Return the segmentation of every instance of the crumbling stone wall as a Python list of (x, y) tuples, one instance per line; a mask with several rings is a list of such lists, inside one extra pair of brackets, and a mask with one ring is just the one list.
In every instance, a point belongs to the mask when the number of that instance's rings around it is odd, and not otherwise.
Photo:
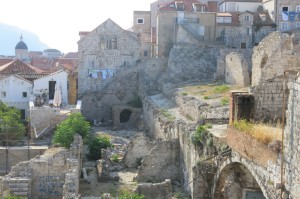
[(156, 183), (150, 184), (152, 183), (146, 183), (138, 184), (136, 191), (139, 194), (143, 194), (145, 198), (146, 199), (170, 199), (172, 195), (172, 185), (170, 180), (168, 179), (166, 179), (166, 180), (160, 183)]
[(180, 149), (178, 140), (172, 140), (168, 141), (163, 141), (157, 144), (144, 158), (140, 167), (139, 166), (138, 174), (135, 179), (139, 182), (158, 182), (163, 181), (166, 179), (170, 179), (173, 181), (180, 181), (180, 164), (179, 159), (180, 161), (179, 153), (180, 155)]
[(288, 106), (286, 114), (287, 120), (285, 129), (284, 133), (284, 153), (285, 161), (284, 168), (285, 166), (284, 179), (287, 196), (288, 194), (290, 198), (295, 198), (299, 197), (300, 193), (300, 170), (299, 172), (300, 164), (300, 160), (299, 156), (300, 152), (299, 143), (300, 138), (299, 134), (300, 130), (300, 114), (299, 116), (300, 108), (300, 77), (298, 72), (297, 78), (292, 82), (288, 86), (290, 93), (288, 101)]
[[(129, 106), (113, 106), (113, 118), (113, 125), (115, 129), (137, 129), (139, 124), (141, 120), (142, 110), (141, 108), (136, 108)], [(127, 119), (129, 120), (127, 121), (121, 121), (125, 119), (125, 120)]]
[(141, 165), (141, 162), (144, 157), (148, 154), (155, 145), (155, 142), (150, 142), (150, 140), (145, 137), (143, 133), (138, 133), (133, 137), (127, 146), (127, 148), (126, 152), (124, 156), (124, 163), (127, 167), (132, 168), (136, 168)]
[(126, 70), (121, 70), (110, 80), (111, 82), (101, 89), (99, 88), (98, 92), (89, 93), (85, 94), (82, 98), (82, 113), (88, 120), (92, 121), (96, 120), (97, 123), (102, 122), (107, 122), (112, 121), (112, 107), (115, 105), (124, 105), (131, 101), (137, 95), (138, 89), (138, 78), (137, 67), (127, 67)]
[(57, 199), (65, 197), (69, 199), (78, 197), (79, 180), (81, 164), (81, 153), (83, 144), (82, 139), (79, 135), (76, 135), (72, 144), (69, 150), (61, 148), (54, 148), (47, 150), (45, 154), (37, 157), (29, 161), (22, 162), (13, 167), (10, 173), (1, 179), (1, 196), (8, 192), (17, 195), (29, 198), (42, 198)]
[(175, 84), (185, 82), (185, 83), (190, 82), (212, 82), (214, 79), (214, 75), (216, 71), (217, 65), (217, 57), (219, 50), (215, 47), (203, 47), (199, 48), (199, 46), (189, 45), (185, 44), (185, 45), (176, 44), (178, 45), (174, 45), (170, 52), (168, 66), (166, 72), (168, 76), (164, 81)]
[(250, 79), (248, 69), (248, 63), (246, 59), (244, 58), (243, 54), (239, 53), (234, 53), (232, 52), (226, 56), (226, 72), (225, 79), (226, 83), (233, 85), (248, 86), (250, 83)]
[(253, 64), (252, 69), (252, 86), (257, 86), (259, 83), (269, 79), (271, 79), (277, 76), (282, 75), (285, 70), (296, 70), (296, 71), (300, 69), (300, 64), (299, 66), (300, 61), (299, 52), (296, 50), (299, 45), (298, 36), (293, 35), (289, 35), (285, 33), (273, 32), (261, 41), (259, 45), (254, 48), (252, 60)]

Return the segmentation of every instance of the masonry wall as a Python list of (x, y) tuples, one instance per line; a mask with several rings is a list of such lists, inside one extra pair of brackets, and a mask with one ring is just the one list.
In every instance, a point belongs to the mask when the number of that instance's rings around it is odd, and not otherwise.
[(226, 72), (225, 78), (225, 82), (232, 85), (248, 86), (250, 83), (250, 79), (248, 69), (248, 63), (246, 59), (244, 58), (243, 54), (239, 53), (231, 53), (226, 56), (226, 69), (225, 74)]
[(79, 181), (81, 166), (81, 153), (83, 144), (82, 139), (79, 135), (75, 135), (74, 141), (69, 150), (61, 148), (54, 148), (47, 150), (45, 154), (37, 157), (29, 161), (22, 162), (13, 167), (9, 174), (3, 177), (0, 182), (0, 193), (2, 197), (8, 192), (10, 192), (14, 195), (30, 198), (37, 198), (58, 199), (65, 198), (69, 199), (78, 197)]
[(293, 82), (289, 83), (288, 88), (290, 91), (288, 102), (288, 107), (286, 112), (287, 120), (285, 129), (284, 133), (284, 144), (285, 148), (284, 153), (285, 160), (284, 169), (285, 171), (284, 176), (286, 192), (288, 192), (287, 196), (289, 195), (290, 198), (295, 198), (299, 197), (300, 193), (300, 170), (299, 172), (300, 164), (300, 157), (299, 159), (300, 149), (299, 144), (300, 138), (299, 134), (300, 130), (300, 117), (299, 113), (300, 109), (300, 100), (299, 102), (300, 96), (300, 78), (298, 74), (296, 79)]
[(101, 91), (103, 87), (110, 83), (114, 76), (128, 70), (128, 66), (134, 66), (140, 58), (140, 44), (136, 34), (125, 30), (109, 19), (103, 23), (78, 42), (78, 51), (79, 55), (78, 64), (78, 97), (82, 98), (84, 94), (92, 93)]

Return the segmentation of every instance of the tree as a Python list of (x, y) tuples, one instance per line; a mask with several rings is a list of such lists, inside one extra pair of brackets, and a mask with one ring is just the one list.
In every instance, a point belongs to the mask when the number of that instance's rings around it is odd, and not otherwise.
[(20, 139), (24, 136), (25, 132), (25, 128), (22, 122), (21, 117), (20, 111), (13, 107), (9, 107), (6, 105), (1, 101), (0, 102), (0, 139), (6, 141), (6, 140), (10, 143), (11, 143), (15, 140), (19, 140)]
[(74, 113), (69, 116), (66, 120), (62, 122), (58, 125), (54, 135), (54, 143), (59, 144), (64, 147), (69, 148), (73, 141), (74, 137), (76, 133), (82, 136), (83, 139), (87, 139), (90, 128), (90, 125), (81, 114), (82, 113)]
[(92, 160), (102, 159), (101, 153), (101, 149), (105, 149), (109, 147), (112, 147), (112, 145), (110, 141), (110, 138), (106, 136), (97, 136), (99, 137), (94, 137), (89, 140), (88, 148), (89, 152), (88, 158)]

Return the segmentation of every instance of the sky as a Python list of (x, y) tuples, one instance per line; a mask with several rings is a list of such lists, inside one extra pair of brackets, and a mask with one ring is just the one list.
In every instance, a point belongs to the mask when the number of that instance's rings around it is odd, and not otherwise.
[[(154, 2), (155, 0), (89, 0), (2, 0), (0, 3), (1, 10), (0, 15), (0, 22), (27, 30), (34, 33), (39, 37), (40, 41), (46, 44), (51, 48), (57, 49), (64, 53), (77, 51), (77, 43), (79, 39), (78, 31), (91, 31), (101, 24), (107, 19), (110, 18), (124, 29), (127, 29), (131, 27), (133, 19), (133, 11), (150, 11), (150, 3)], [(28, 47), (30, 52), (30, 44), (27, 43)], [(26, 43), (26, 38), (24, 38), (24, 42)]]

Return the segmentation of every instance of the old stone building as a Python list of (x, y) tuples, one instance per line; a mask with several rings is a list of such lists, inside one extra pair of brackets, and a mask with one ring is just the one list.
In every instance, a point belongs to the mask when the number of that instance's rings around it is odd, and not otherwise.
[(92, 31), (81, 34), (81, 38), (78, 44), (78, 98), (82, 100), (82, 112), (88, 119), (96, 121), (110, 121), (112, 118), (112, 105), (123, 105), (130, 101), (137, 90), (137, 75), (135, 67), (140, 58), (140, 45), (139, 40), (136, 34), (123, 29), (110, 19), (108, 19)]
[(295, 29), (300, 28), (300, 3), (299, 1), (287, 0), (282, 0), (278, 1), (275, 1), (275, 2), (276, 24), (278, 28), (276, 29), (283, 32), (287, 31), (291, 31)]
[(133, 16), (133, 25), (132, 29), (134, 33), (136, 33), (139, 39), (141, 44), (141, 48), (140, 53), (142, 59), (148, 59), (152, 57), (151, 48), (151, 12), (149, 11), (134, 11)]
[(161, 57), (167, 57), (173, 45), (173, 44), (182, 42), (189, 43), (198, 44), (202, 42), (208, 42), (215, 41), (216, 21), (216, 12), (217, 7), (209, 6), (200, 2), (196, 0), (186, 0), (182, 1), (173, 1), (167, 4), (159, 9), (157, 15), (157, 25), (156, 52), (156, 56)]
[(217, 16), (217, 33), (216, 33), (218, 41), (223, 41), (226, 47), (233, 48), (242, 49), (251, 48), (256, 45), (266, 36), (275, 30), (275, 25), (272, 21), (267, 11), (262, 11), (252, 12), (246, 11), (242, 13), (237, 12), (225, 13), (218, 13)]

